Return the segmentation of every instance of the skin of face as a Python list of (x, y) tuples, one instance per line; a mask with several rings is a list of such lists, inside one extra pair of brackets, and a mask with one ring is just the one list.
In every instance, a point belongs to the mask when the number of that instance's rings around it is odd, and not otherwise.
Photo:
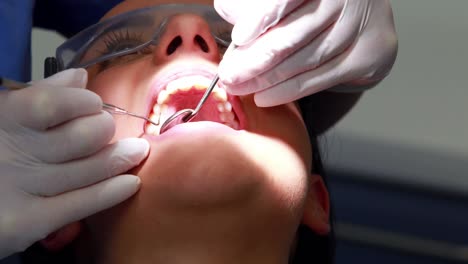
[[(301, 222), (307, 225), (319, 235), (326, 235), (329, 230), (329, 208), (328, 193), (320, 176), (312, 174), (310, 142), (300, 113), (295, 103), (268, 108), (257, 108), (252, 95), (238, 98), (245, 119), (242, 130), (235, 130), (207, 122), (196, 122), (184, 124), (176, 132), (151, 137), (144, 133), (144, 121), (124, 116), (114, 116), (116, 130), (113, 142), (128, 137), (142, 137), (149, 140), (151, 147), (150, 155), (142, 164), (129, 172), (140, 176), (142, 183), (140, 191), (130, 200), (87, 219), (85, 230), (77, 243), (77, 250), (83, 263), (89, 263), (90, 259), (98, 263), (286, 263), (295, 238), (296, 229)], [(95, 66), (88, 69), (89, 77), (88, 88), (100, 95), (104, 102), (115, 104), (135, 113), (143, 113), (148, 106), (148, 98), (153, 83), (165, 73), (180, 67), (193, 68), (203, 67), (214, 72), (221, 58), (206, 22), (200, 17), (188, 14), (178, 16), (170, 22), (158, 45), (149, 53), (131, 60), (116, 63), (104, 69)], [(106, 14), (105, 18), (140, 8), (165, 3), (194, 3), (211, 5), (212, 1), (153, 1), (135, 0), (122, 2)], [(167, 55), (167, 46), (177, 36), (182, 37), (182, 43), (173, 54)], [(203, 52), (192, 39), (196, 35), (202, 36), (210, 48), (210, 52)]]

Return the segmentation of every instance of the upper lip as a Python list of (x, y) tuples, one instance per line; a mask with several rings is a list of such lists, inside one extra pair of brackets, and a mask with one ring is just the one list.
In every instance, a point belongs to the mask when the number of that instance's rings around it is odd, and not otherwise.
[(160, 91), (164, 89), (170, 82), (179, 78), (187, 76), (203, 76), (208, 78), (213, 79), (216, 74), (217, 67), (212, 66), (195, 64), (189, 65), (186, 63), (172, 66), (170, 69), (166, 70), (155, 75), (154, 79), (151, 83), (148, 93), (146, 105), (147, 105), (146, 116), (149, 116), (156, 101), (156, 99)]

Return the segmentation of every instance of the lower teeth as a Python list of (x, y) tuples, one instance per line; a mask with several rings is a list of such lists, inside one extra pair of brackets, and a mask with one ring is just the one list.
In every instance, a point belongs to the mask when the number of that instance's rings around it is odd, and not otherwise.
[[(148, 134), (159, 135), (161, 127), (165, 120), (167, 120), (171, 115), (171, 114), (176, 112), (176, 109), (172, 108), (165, 104), (162, 105), (156, 104), (153, 109), (153, 113), (150, 116), (150, 120), (155, 123), (160, 125), (156, 125), (149, 123), (146, 126), (146, 133)], [(221, 105), (223, 105), (223, 111), (219, 111), (219, 117), (220, 123), (230, 127), (237, 130), (239, 129), (239, 124), (235, 117), (235, 115), (232, 111), (232, 105), (228, 102), (219, 102), (218, 105), (218, 111)]]
[[(160, 125), (156, 126), (150, 123), (146, 125), (146, 134), (159, 135), (161, 127), (164, 122), (160, 122)], [(235, 120), (229, 120), (231, 121), (222, 122), (221, 124), (228, 126), (236, 130), (240, 129), (239, 128), (239, 123)]]

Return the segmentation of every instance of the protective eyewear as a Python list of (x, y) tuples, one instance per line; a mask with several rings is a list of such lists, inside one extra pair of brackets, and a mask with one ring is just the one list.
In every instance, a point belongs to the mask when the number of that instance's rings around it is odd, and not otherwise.
[(194, 14), (200, 16), (208, 23), (212, 35), (217, 43), (222, 49), (226, 49), (231, 41), (231, 37), (232, 25), (227, 22), (220, 17), (211, 6), (190, 4), (166, 4), (136, 10), (121, 14), (100, 22), (82, 31), (59, 46), (56, 51), (56, 65), (58, 72), (70, 68), (85, 68), (95, 64), (110, 60), (116, 57), (138, 52), (144, 49), (150, 45), (157, 45), (159, 40), (160, 35), (164, 32), (165, 26), (172, 17), (179, 14)]

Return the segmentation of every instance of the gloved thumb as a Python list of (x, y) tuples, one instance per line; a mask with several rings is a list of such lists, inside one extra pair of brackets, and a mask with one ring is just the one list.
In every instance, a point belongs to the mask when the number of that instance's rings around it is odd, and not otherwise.
[(87, 71), (81, 67), (77, 69), (70, 69), (63, 71), (57, 73), (45, 79), (34, 81), (33, 80), (32, 85), (37, 86), (45, 86), (62, 87), (85, 88), (87, 83), (88, 78)]
[(220, 16), (229, 23), (234, 25), (241, 15), (242, 13), (242, 8), (239, 7), (243, 5), (242, 2), (245, 2), (245, 0), (231, 1), (233, 0), (214, 0), (213, 4), (215, 9)]

